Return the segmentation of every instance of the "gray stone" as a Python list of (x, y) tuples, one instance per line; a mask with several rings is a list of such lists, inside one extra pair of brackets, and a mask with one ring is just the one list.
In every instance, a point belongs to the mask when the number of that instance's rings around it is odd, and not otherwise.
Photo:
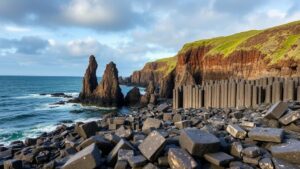
[(107, 162), (110, 164), (115, 162), (117, 157), (117, 155), (120, 149), (134, 150), (134, 147), (130, 144), (131, 143), (123, 139), (122, 138), (119, 142), (108, 155), (107, 158)]
[(275, 169), (300, 169), (300, 165), (294, 164), (291, 163), (284, 160), (273, 157), (272, 159)]
[(170, 148), (168, 152), (168, 158), (169, 164), (171, 169), (193, 169), (197, 167), (198, 166), (197, 162), (193, 159), (193, 157), (186, 152), (186, 151), (179, 148)]
[(211, 163), (218, 166), (222, 166), (224, 167), (228, 165), (230, 161), (231, 161), (235, 158), (223, 152), (218, 152), (216, 153), (209, 153), (204, 155), (204, 158)]
[(162, 123), (162, 121), (158, 119), (150, 118), (148, 118), (144, 121), (142, 129), (143, 131), (147, 131), (151, 129), (157, 129), (161, 127)]
[(274, 166), (271, 159), (269, 158), (264, 158), (260, 160), (259, 163), (259, 167), (262, 169), (274, 169)]
[(122, 161), (123, 160), (128, 161), (128, 159), (134, 156), (134, 151), (133, 150), (119, 149), (118, 154), (118, 161)]
[(285, 125), (287, 125), (299, 119), (300, 119), (300, 111), (291, 111), (289, 112), (283, 116), (279, 119), (279, 122)]
[(173, 117), (173, 113), (164, 113), (163, 116), (163, 120), (166, 121), (172, 121)]
[(149, 163), (142, 168), (144, 169), (160, 169), (158, 167), (151, 163)]
[(261, 149), (258, 147), (254, 146), (252, 147), (248, 147), (242, 150), (242, 152), (243, 156), (244, 156), (248, 157), (253, 158), (257, 157), (261, 155)]
[(270, 149), (273, 156), (274, 157), (285, 160), (292, 163), (299, 164), (300, 164), (300, 141), (296, 140), (289, 139), (286, 143), (275, 145), (272, 146), (271, 149)]
[(157, 158), (157, 156), (163, 148), (165, 144), (166, 140), (158, 131), (154, 131), (150, 133), (146, 138), (138, 147), (141, 152), (148, 160), (153, 161)]
[(118, 128), (115, 132), (116, 135), (122, 138), (124, 138), (129, 139), (132, 135), (132, 131), (129, 127), (129, 129), (126, 129), (122, 124), (122, 126)]
[(234, 142), (231, 144), (230, 153), (230, 154), (238, 158), (241, 158), (241, 154), (243, 149), (242, 144), (239, 142)]
[(128, 159), (128, 161), (131, 167), (133, 168), (140, 167), (144, 166), (147, 162), (146, 158), (142, 155), (137, 155), (139, 156), (133, 156)]
[(244, 130), (238, 125), (237, 124), (233, 125), (229, 124), (226, 129), (227, 132), (231, 135), (236, 138), (243, 139), (246, 137), (247, 133), (245, 130)]
[(119, 160), (118, 162), (117, 160), (115, 167), (114, 165), (114, 169), (127, 169), (128, 163), (127, 161), (123, 160)]
[(101, 165), (101, 160), (100, 162), (101, 156), (101, 151), (97, 148), (96, 144), (93, 144), (89, 146), (77, 153), (73, 156), (66, 162), (62, 168), (63, 169), (93, 169)]
[(36, 144), (37, 140), (36, 138), (26, 138), (25, 141), (24, 141), (26, 146), (31, 146)]
[(98, 126), (96, 122), (95, 121), (91, 121), (93, 122), (89, 122), (84, 124), (79, 125), (78, 132), (78, 133), (81, 137), (85, 138), (85, 139), (95, 135), (98, 129)]
[(287, 102), (284, 102), (280, 101), (276, 103), (269, 108), (265, 117), (265, 118), (272, 119), (278, 119), (288, 110), (288, 106)]
[(258, 157), (253, 158), (245, 156), (243, 156), (243, 162), (246, 163), (256, 165), (258, 165), (261, 158), (260, 156)]
[(191, 154), (200, 157), (207, 153), (213, 153), (218, 151), (219, 149), (220, 142), (218, 138), (212, 134), (200, 130), (195, 128), (189, 128), (181, 131), (181, 133), (179, 139), (180, 146), (184, 149), (185, 149)]
[(169, 107), (170, 106), (166, 103), (162, 103), (164, 104), (160, 104), (157, 108), (157, 111), (162, 112), (166, 111)]
[(3, 165), (4, 167), (4, 169), (23, 169), (23, 165), (21, 160), (20, 160), (12, 159), (14, 160), (10, 160), (4, 161)]
[(184, 121), (179, 121), (175, 123), (175, 125), (178, 129), (182, 129), (186, 128), (191, 127), (192, 122), (189, 120), (182, 120)]
[(159, 166), (169, 167), (168, 156), (162, 156), (164, 157), (160, 157), (158, 158), (158, 162)]
[(179, 121), (182, 121), (183, 119), (181, 115), (179, 114), (175, 114), (173, 117), (173, 122), (175, 123)]
[(98, 148), (105, 154), (109, 153), (112, 148), (113, 148), (112, 144), (101, 136), (100, 135), (96, 135), (94, 136), (93, 136), (85, 140), (79, 145), (75, 148), (79, 151), (85, 148), (94, 143), (95, 143)]
[(259, 141), (272, 142), (281, 143), (282, 141), (283, 133), (283, 129), (270, 128), (266, 128), (256, 127), (257, 128), (253, 128), (248, 134), (248, 135), (251, 139)]

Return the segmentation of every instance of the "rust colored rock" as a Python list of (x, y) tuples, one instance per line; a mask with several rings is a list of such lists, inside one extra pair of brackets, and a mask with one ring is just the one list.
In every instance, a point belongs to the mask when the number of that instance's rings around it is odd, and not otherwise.
[(97, 81), (96, 72), (98, 65), (96, 60), (94, 56), (92, 54), (89, 58), (89, 64), (87, 69), (86, 70), (83, 80), (83, 85), (82, 90), (79, 97), (80, 97), (81, 100), (85, 100), (84, 99), (91, 96), (93, 92), (97, 87), (98, 83)]
[(118, 71), (116, 67), (115, 63), (111, 62), (110, 63), (106, 65), (106, 68), (103, 76), (101, 81), (95, 91), (94, 94), (96, 100), (96, 104), (100, 106), (109, 107), (119, 107), (123, 105), (124, 96), (123, 95), (120, 88), (118, 80)]
[(138, 104), (140, 101), (141, 96), (140, 91), (138, 87), (135, 87), (131, 89), (127, 94), (125, 98), (125, 104), (128, 105), (132, 106)]

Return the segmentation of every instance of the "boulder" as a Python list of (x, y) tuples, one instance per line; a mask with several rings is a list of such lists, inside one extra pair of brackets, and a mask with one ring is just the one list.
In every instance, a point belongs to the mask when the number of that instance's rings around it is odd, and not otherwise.
[(248, 157), (253, 158), (257, 157), (261, 155), (261, 150), (260, 148), (256, 146), (251, 146), (253, 147), (248, 147), (242, 150), (242, 152), (243, 156), (244, 156)]
[(247, 133), (247, 132), (243, 130), (243, 129), (238, 126), (240, 125), (235, 125), (237, 124), (233, 125), (229, 124), (226, 129), (226, 131), (234, 137), (236, 138), (243, 139), (246, 137)]
[(98, 65), (96, 60), (94, 56), (92, 54), (89, 59), (89, 63), (88, 68), (87, 68), (83, 79), (83, 83), (82, 90), (79, 96), (80, 101), (81, 100), (85, 100), (85, 99), (90, 97), (95, 89), (96, 89), (98, 84), (97, 79), (96, 72)]
[(249, 138), (253, 139), (253, 140), (269, 142), (281, 143), (282, 141), (283, 133), (283, 129), (272, 128), (268, 128), (256, 127), (257, 128), (253, 128), (248, 134)]
[(169, 164), (171, 169), (193, 169), (197, 167), (198, 165), (197, 163), (190, 154), (189, 155), (186, 151), (179, 148), (170, 148), (168, 152), (168, 158)]
[(4, 169), (23, 169), (23, 165), (21, 160), (18, 160), (14, 159), (12, 160), (8, 160), (4, 161), (3, 165), (4, 167)]
[(140, 167), (144, 166), (147, 162), (146, 158), (142, 155), (136, 155), (138, 156), (133, 156), (128, 159), (128, 161), (131, 167), (134, 168)]
[(165, 144), (166, 140), (162, 134), (157, 131), (154, 131), (150, 133), (146, 138), (138, 147), (141, 152), (148, 160), (153, 161), (157, 158), (157, 156), (163, 148)]
[(93, 169), (100, 166), (101, 164), (101, 151), (97, 148), (96, 144), (93, 144), (89, 146), (77, 153), (73, 156), (66, 162), (62, 168), (63, 169)]
[(131, 89), (127, 94), (125, 98), (125, 105), (132, 106), (139, 104), (141, 95), (140, 92), (139, 88), (137, 87), (135, 87)]
[(283, 116), (279, 119), (279, 122), (285, 125), (287, 125), (299, 119), (300, 119), (300, 111), (291, 111), (289, 112)]
[(211, 163), (218, 166), (222, 166), (224, 167), (228, 166), (229, 162), (233, 160), (235, 158), (223, 152), (218, 152), (216, 153), (209, 153), (204, 155), (204, 158)]
[(108, 155), (107, 158), (107, 162), (110, 164), (114, 163), (116, 161), (119, 150), (122, 149), (132, 150), (136, 149), (131, 145), (131, 143), (123, 139), (121, 139), (118, 143)]
[(113, 145), (107, 140), (101, 136), (99, 135), (95, 135), (97, 136), (93, 136), (85, 140), (79, 145), (76, 147), (79, 151), (89, 146), (90, 145), (95, 143), (98, 148), (105, 154), (108, 154), (111, 150), (113, 147)]
[(143, 131), (147, 131), (148, 133), (148, 130), (153, 129), (157, 129), (161, 127), (162, 123), (162, 121), (158, 119), (152, 118), (148, 118), (144, 121), (142, 129)]
[(281, 159), (282, 159), (291, 163), (300, 164), (300, 141), (296, 140), (292, 140), (290, 139), (285, 143), (272, 146), (271, 149), (270, 149), (273, 156), (274, 157)]
[(289, 103), (280, 101), (276, 103), (269, 108), (265, 117), (265, 118), (272, 119), (279, 119), (288, 109), (288, 104)]
[(101, 81), (97, 87), (94, 92), (94, 96), (96, 100), (95, 103), (100, 106), (107, 107), (118, 107), (122, 106), (124, 101), (124, 97), (121, 91), (118, 80), (118, 71), (115, 64), (113, 62), (109, 62), (111, 63), (107, 64)]
[(194, 156), (202, 157), (204, 154), (209, 153), (213, 153), (218, 151), (219, 149), (220, 144), (220, 140), (215, 136), (214, 135), (198, 129), (194, 128), (189, 128), (181, 131), (181, 133), (179, 139), (180, 146), (184, 149), (185, 149), (191, 154)]
[(89, 122), (79, 125), (78, 132), (78, 133), (81, 137), (85, 138), (85, 139), (95, 135), (98, 130), (98, 126), (96, 122), (94, 121), (90, 122)]

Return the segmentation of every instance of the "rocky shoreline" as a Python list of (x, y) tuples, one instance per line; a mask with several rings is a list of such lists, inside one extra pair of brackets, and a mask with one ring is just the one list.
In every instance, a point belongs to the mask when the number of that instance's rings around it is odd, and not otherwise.
[(222, 109), (184, 109), (172, 110), (172, 103), (165, 102), (158, 105), (150, 104), (144, 107), (134, 109), (126, 115), (110, 114), (104, 115), (101, 120), (84, 123), (79, 122), (70, 126), (61, 125), (55, 130), (35, 138), (28, 138), (24, 141), (14, 141), (8, 146), (0, 146), (0, 168), (11, 169), (31, 168), (54, 169), (64, 169), (123, 168), (143, 168), (147, 169), (164, 168), (178, 169), (183, 168), (260, 168), (265, 169), (300, 168), (300, 119), (300, 104), (296, 102), (279, 102), (273, 105), (261, 105), (253, 109), (240, 108)]

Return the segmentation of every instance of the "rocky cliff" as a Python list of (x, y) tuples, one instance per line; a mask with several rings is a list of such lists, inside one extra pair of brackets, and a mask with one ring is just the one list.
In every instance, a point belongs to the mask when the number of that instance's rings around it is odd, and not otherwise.
[(118, 71), (115, 64), (112, 62), (106, 65), (106, 68), (102, 77), (101, 83), (97, 84), (96, 72), (97, 68), (97, 64), (96, 60), (94, 56), (90, 56), (88, 68), (87, 69), (85, 75), (83, 79), (83, 87), (78, 99), (78, 101), (84, 104), (90, 104), (105, 107), (118, 107), (122, 106), (124, 101), (124, 97), (122, 93), (119, 85), (118, 76)]
[[(173, 86), (178, 86), (184, 84), (199, 84), (203, 81), (208, 80), (212, 80), (227, 79), (232, 77), (237, 78), (253, 79), (268, 76), (300, 76), (300, 21), (296, 21), (291, 23), (263, 30), (253, 30), (239, 33), (228, 36), (220, 37), (209, 39), (201, 40), (185, 44), (175, 57), (177, 59), (175, 67), (170, 71), (161, 75), (162, 78), (154, 79), (147, 79), (147, 76), (144, 76), (143, 82), (153, 80), (160, 85), (161, 94), (162, 97), (170, 97), (170, 92), (164, 92), (166, 91), (170, 91)], [(147, 73), (156, 70), (154, 69), (147, 69)], [(166, 59), (165, 65), (169, 65), (168, 59)], [(145, 72), (143, 68), (140, 73)], [(150, 64), (154, 64), (157, 62), (153, 62)]]

